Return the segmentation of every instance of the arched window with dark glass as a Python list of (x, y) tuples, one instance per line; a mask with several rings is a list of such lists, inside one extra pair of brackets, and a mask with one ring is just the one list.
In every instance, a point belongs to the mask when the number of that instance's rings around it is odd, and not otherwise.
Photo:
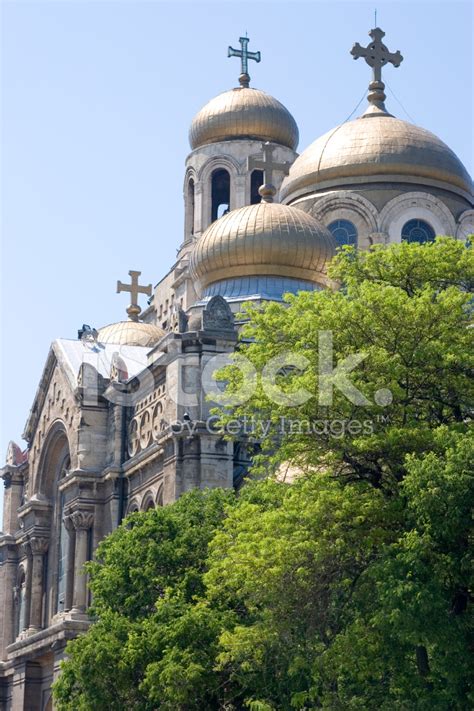
[(357, 241), (358, 235), (357, 230), (354, 224), (348, 220), (337, 220), (328, 225), (329, 230), (335, 239), (336, 243), (339, 247), (346, 245), (353, 246), (357, 246)]
[(263, 171), (259, 170), (254, 170), (251, 175), (250, 204), (257, 204), (261, 202), (261, 197), (259, 193), (259, 188), (264, 184), (264, 178)]
[(401, 235), (401, 239), (410, 243), (415, 243), (413, 242), (421, 243), (432, 242), (435, 238), (435, 232), (431, 225), (425, 221), (420, 219), (413, 219), (406, 222), (402, 229)]
[(227, 170), (223, 169), (217, 169), (212, 173), (211, 182), (211, 221), (214, 221), (228, 212), (230, 208), (230, 176)]
[(194, 234), (195, 205), (195, 185), (192, 176), (188, 181), (187, 185), (186, 206), (186, 211), (185, 213), (186, 217), (185, 222), (186, 220), (186, 231), (185, 238), (187, 239)]

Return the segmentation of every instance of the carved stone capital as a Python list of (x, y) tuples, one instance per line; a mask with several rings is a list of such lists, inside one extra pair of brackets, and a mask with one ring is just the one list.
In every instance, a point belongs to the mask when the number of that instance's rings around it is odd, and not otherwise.
[(83, 511), (79, 510), (72, 513), (71, 517), (75, 530), (87, 530), (92, 527), (93, 523), (94, 516), (93, 512), (87, 511)]
[(33, 536), (29, 538), (31, 549), (33, 555), (42, 555), (46, 553), (48, 549), (49, 543), (49, 538), (37, 536)]

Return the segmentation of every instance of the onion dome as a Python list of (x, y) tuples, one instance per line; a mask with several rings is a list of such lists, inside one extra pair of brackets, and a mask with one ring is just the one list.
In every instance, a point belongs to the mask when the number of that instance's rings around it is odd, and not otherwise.
[(319, 138), (298, 157), (292, 166), (280, 189), (280, 198), (286, 202), (323, 188), (336, 186), (341, 187), (358, 182), (410, 182), (434, 184), (464, 194), (472, 195), (472, 184), (468, 172), (452, 150), (431, 132), (385, 113), (367, 114), (355, 120), (341, 125)]
[(335, 251), (334, 241), (328, 230), (309, 214), (298, 209), (276, 203), (264, 201), (258, 204), (243, 207), (232, 211), (210, 225), (197, 242), (191, 256), (191, 273), (200, 283), (203, 289), (217, 282), (245, 277), (270, 275), (323, 286), (328, 284), (326, 268)]
[(228, 140), (247, 139), (273, 142), (295, 150), (298, 144), (299, 136), (297, 124), (288, 110), (276, 99), (263, 91), (254, 88), (244, 87), (239, 87), (223, 93), (214, 98), (201, 109), (194, 118), (190, 127), (189, 138), (192, 150), (207, 144)]
[(382, 68), (391, 62), (397, 68), (404, 59), (399, 51), (391, 53), (381, 41), (385, 34), (379, 27), (370, 31), (371, 42), (365, 48), (356, 42), (350, 52), (355, 59), (364, 58), (373, 73), (368, 95), (369, 106), (361, 118), (340, 125), (316, 140), (296, 159), (281, 187), (280, 198), (287, 202), (322, 189), (369, 183), (414, 183), (436, 186), (472, 199), (472, 181), (467, 171), (455, 153), (434, 134), (420, 127), (394, 117), (385, 108), (385, 85), (382, 80)]
[(189, 133), (190, 144), (192, 149), (211, 143), (230, 140), (253, 140), (273, 142), (295, 150), (298, 144), (299, 136), (297, 124), (287, 109), (276, 99), (263, 91), (249, 87), (248, 61), (252, 60), (258, 63), (261, 59), (261, 53), (248, 51), (249, 37), (240, 37), (241, 49), (228, 48), (228, 57), (239, 57), (241, 61), (240, 87), (224, 92), (213, 99), (202, 108), (193, 119)]
[(115, 323), (106, 326), (99, 329), (97, 340), (103, 344), (110, 344), (151, 347), (155, 345), (165, 334), (162, 329), (152, 324), (136, 321), (129, 320)]

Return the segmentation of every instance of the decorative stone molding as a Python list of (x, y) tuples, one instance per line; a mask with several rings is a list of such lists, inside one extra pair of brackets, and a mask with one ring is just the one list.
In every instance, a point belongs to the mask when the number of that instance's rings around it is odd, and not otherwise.
[(131, 419), (128, 429), (128, 452), (130, 457), (134, 457), (139, 451), (144, 451), (155, 442), (158, 441), (167, 428), (167, 423), (164, 417), (165, 403), (167, 396), (164, 383), (156, 388), (154, 392), (138, 404), (136, 410), (137, 414)]
[(75, 531), (83, 530), (87, 530), (91, 528), (93, 524), (94, 518), (93, 512), (80, 510), (74, 512), (70, 515)]
[[(334, 221), (343, 219), (348, 220), (354, 224), (358, 233), (358, 247), (363, 248), (370, 246), (369, 235), (378, 232), (378, 212), (375, 206), (366, 198), (360, 194), (345, 190), (332, 192), (320, 197), (316, 197), (309, 211), (311, 215), (322, 222), (327, 226)], [(297, 202), (295, 207), (300, 207)]]
[(46, 553), (48, 549), (49, 545), (49, 539), (45, 537), (29, 536), (29, 541), (31, 549), (33, 555), (42, 555)]
[(201, 185), (205, 186), (214, 170), (223, 169), (227, 170), (230, 173), (231, 177), (243, 174), (242, 167), (236, 159), (229, 155), (224, 155), (218, 154), (218, 155), (210, 157), (200, 168), (197, 174), (197, 180)]
[(456, 231), (456, 238), (465, 241), (467, 237), (474, 234), (474, 210), (467, 210), (461, 214), (458, 220)]
[(402, 229), (405, 223), (412, 219), (421, 219), (431, 225), (437, 235), (449, 235), (454, 236), (457, 232), (454, 218), (450, 211), (439, 198), (424, 192), (412, 192), (400, 195), (388, 202), (381, 211), (379, 218), (380, 230), (389, 234), (389, 242), (400, 242)]
[[(41, 490), (44, 485), (44, 470), (43, 463), (46, 452), (45, 445), (50, 441), (57, 431), (62, 431), (71, 443), (75, 440), (67, 435), (78, 425), (79, 410), (70, 384), (67, 380), (63, 371), (57, 366), (57, 362), (54, 358), (51, 375), (51, 381), (45, 393), (40, 416), (35, 418), (34, 422), (31, 416), (27, 429), (27, 433), (32, 435), (29, 455), (31, 487), (31, 495)], [(71, 450), (71, 456), (73, 460), (75, 452)], [(41, 402), (35, 403), (37, 407), (41, 406)]]
[(233, 333), (235, 328), (234, 317), (230, 308), (226, 300), (221, 295), (216, 295), (211, 298), (205, 307), (202, 314), (202, 324), (203, 330), (218, 331), (218, 332)]
[(146, 449), (150, 444), (152, 440), (152, 435), (153, 431), (152, 424), (152, 416), (149, 410), (145, 410), (140, 418), (139, 429), (139, 435), (140, 445), (142, 449)]
[(130, 457), (133, 457), (139, 450), (140, 445), (139, 432), (139, 422), (137, 418), (133, 418), (129, 424), (128, 433), (128, 452)]

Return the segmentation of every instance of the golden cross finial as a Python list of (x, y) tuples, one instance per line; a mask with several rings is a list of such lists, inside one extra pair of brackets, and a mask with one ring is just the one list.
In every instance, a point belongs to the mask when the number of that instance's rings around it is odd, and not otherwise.
[(377, 27), (368, 32), (372, 40), (367, 47), (363, 48), (359, 43), (355, 43), (351, 51), (351, 53), (354, 59), (363, 58), (373, 71), (372, 81), (369, 85), (370, 91), (368, 97), (369, 101), (383, 111), (385, 111), (384, 101), (386, 97), (384, 92), (385, 86), (382, 80), (382, 68), (388, 63), (392, 63), (395, 67), (399, 67), (404, 58), (398, 49), (395, 53), (390, 52), (382, 40), (385, 35), (384, 31)]
[(273, 155), (275, 147), (268, 142), (262, 143), (262, 159), (255, 156), (250, 156), (247, 161), (247, 166), (249, 171), (256, 169), (263, 171), (264, 177), (264, 183), (259, 189), (259, 193), (262, 198), (262, 202), (273, 202), (273, 198), (276, 193), (276, 189), (273, 183), (273, 171), (280, 171), (287, 175), (290, 167), (290, 162), (279, 163), (273, 160)]
[(239, 40), (241, 47), (239, 51), (230, 46), (228, 48), (228, 57), (239, 57), (241, 60), (241, 73), (239, 78), (239, 82), (243, 88), (248, 88), (250, 80), (250, 77), (248, 73), (248, 60), (255, 60), (258, 64), (261, 60), (261, 55), (260, 51), (254, 52), (250, 52), (248, 49), (249, 39), (246, 32), (246, 37), (240, 37)]
[(126, 311), (131, 321), (138, 321), (139, 316), (141, 309), (138, 303), (138, 295), (141, 293), (151, 297), (152, 291), (152, 284), (145, 286), (139, 285), (138, 278), (142, 272), (130, 270), (129, 274), (131, 278), (131, 284), (125, 284), (120, 281), (117, 281), (117, 293), (128, 292), (131, 294), (131, 302)]

